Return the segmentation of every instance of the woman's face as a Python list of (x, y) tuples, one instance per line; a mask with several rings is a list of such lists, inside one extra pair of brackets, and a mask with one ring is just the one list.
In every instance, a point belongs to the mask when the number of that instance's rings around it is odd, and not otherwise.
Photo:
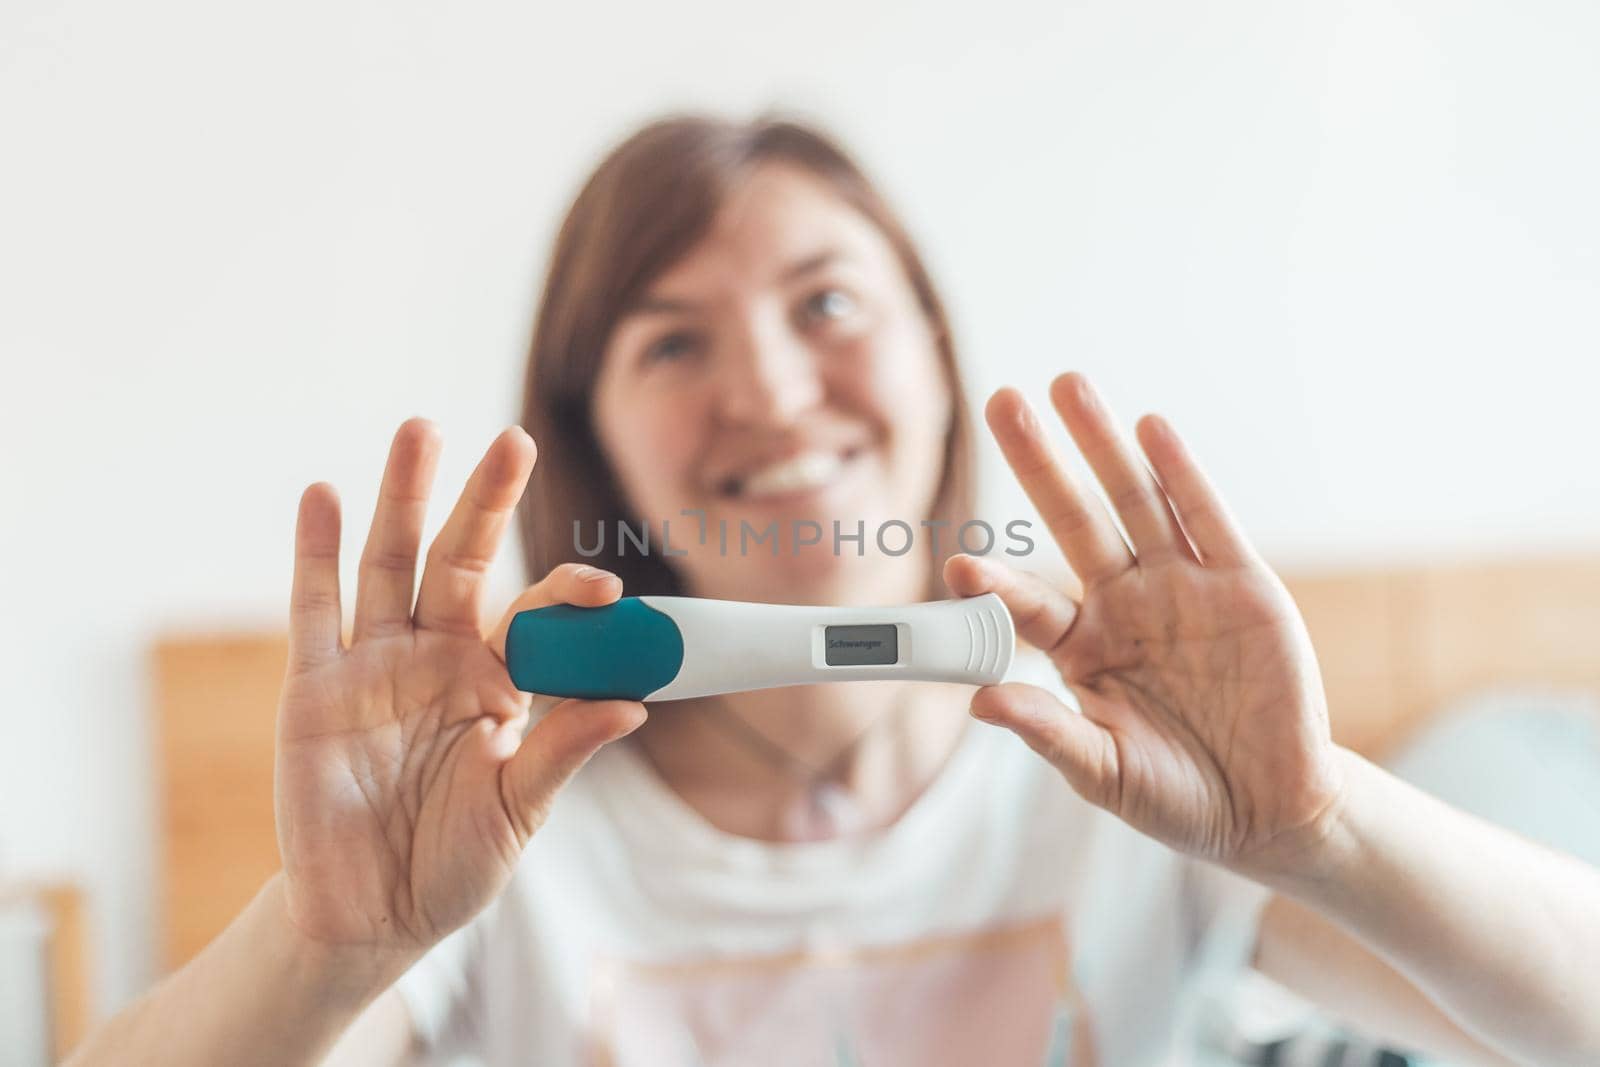
[[(763, 164), (730, 196), (706, 237), (660, 276), (612, 332), (597, 382), (592, 409), (600, 442), (634, 512), (659, 539), (662, 520), (671, 520), (671, 547), (688, 553), (668, 559), (696, 596), (799, 602), (844, 602), (914, 590), (926, 568), (929, 531), (922, 527), (940, 478), (953, 401), (932, 330), (891, 246), (876, 227), (803, 169)], [(917, 545), (904, 555), (885, 556), (875, 540), (881, 523), (896, 518), (911, 526)], [(807, 520), (821, 526), (820, 543), (794, 551), (796, 522), (801, 540), (816, 536)], [(864, 529), (863, 542), (843, 541), (834, 552), (834, 521), (847, 536)], [(900, 552), (905, 532), (892, 528), (884, 537), (890, 552)], [(776, 525), (778, 552), (755, 537)], [(699, 543), (700, 524), (694, 510), (705, 514), (706, 543)]]

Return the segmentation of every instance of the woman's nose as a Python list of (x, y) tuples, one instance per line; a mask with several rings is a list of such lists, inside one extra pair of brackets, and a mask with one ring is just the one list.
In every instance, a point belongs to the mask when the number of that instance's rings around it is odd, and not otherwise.
[(738, 343), (729, 345), (719, 368), (720, 405), (722, 414), (732, 423), (788, 422), (820, 402), (824, 390), (816, 353), (789, 329), (773, 324), (748, 329)]

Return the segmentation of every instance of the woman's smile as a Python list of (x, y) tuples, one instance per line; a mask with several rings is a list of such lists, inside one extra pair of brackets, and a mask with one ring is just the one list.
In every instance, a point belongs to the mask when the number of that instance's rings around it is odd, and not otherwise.
[(719, 497), (728, 501), (767, 507), (840, 502), (840, 497), (862, 477), (871, 454), (863, 445), (851, 445), (841, 448), (810, 447), (768, 459), (760, 459), (721, 479), (717, 488)]

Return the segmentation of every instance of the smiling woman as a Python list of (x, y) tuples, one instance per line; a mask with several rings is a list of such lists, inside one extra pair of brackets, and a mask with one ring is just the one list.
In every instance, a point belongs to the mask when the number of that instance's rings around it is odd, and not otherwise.
[(944, 307), (905, 229), (858, 167), (832, 142), (806, 126), (778, 121), (743, 124), (689, 118), (659, 122), (637, 133), (601, 163), (578, 196), (556, 241), (530, 358), (523, 423), (542, 448), (521, 522), (529, 573), (542, 574), (567, 561), (606, 566), (634, 593), (721, 595), (815, 604), (876, 597), (886, 602), (940, 595), (939, 567), (952, 548), (885, 571), (881, 553), (834, 559), (807, 552), (803, 564), (753, 552), (736, 564), (692, 552), (687, 573), (668, 566), (664, 556), (625, 555), (619, 543), (594, 559), (575, 552), (572, 527), (622, 518), (655, 527), (695, 508), (713, 530), (718, 519), (749, 520), (759, 528), (783, 515), (872, 521), (894, 519), (953, 531), (972, 516), (971, 427)]
[[(1429, 800), (1331, 741), (1323, 682), (1301, 616), (1171, 425), (1148, 415), (1130, 438), (1082, 375), (1056, 377), (1048, 399), (1115, 512), (1065, 471), (1034, 407), (1012, 388), (990, 398), (985, 419), (1010, 467), (1083, 585), (1080, 592), (927, 541), (904, 553), (863, 538), (858, 553), (610, 553), (579, 564), (568, 524), (697, 516), (704, 525), (960, 523), (970, 517), (970, 437), (947, 319), (909, 239), (858, 169), (820, 133), (791, 123), (680, 118), (645, 127), (606, 158), (579, 196), (557, 239), (530, 360), (524, 421), (491, 444), (417, 572), (423, 516), (441, 443), (433, 426), (414, 419), (396, 433), (360, 571), (350, 643), (341, 630), (338, 500), (326, 484), (305, 491), (298, 519), (288, 672), (279, 705), (274, 798), (283, 871), (203, 954), (95, 1037), (83, 1062), (315, 1062), (340, 1037), (338, 1063), (457, 1062), (556, 1065), (1141, 1065), (1173, 1062), (1198, 978), (1250, 958), (1345, 1016), (1401, 1041), (1484, 1062), (1594, 1063), (1600, 1056), (1600, 986), (1588, 979), (1600, 950), (1600, 875)], [(603, 608), (628, 593), (832, 605), (907, 604), (941, 592), (940, 579), (959, 596), (996, 595), (1033, 648), (1004, 683), (978, 688), (905, 679), (760, 690), (661, 702), (566, 699), (536, 715), (506, 675), (506, 637), (515, 612), (550, 605)], [(521, 527), (533, 584), (484, 634), (484, 577), (532, 474)], [(840, 653), (880, 660), (881, 632), (842, 633)]]

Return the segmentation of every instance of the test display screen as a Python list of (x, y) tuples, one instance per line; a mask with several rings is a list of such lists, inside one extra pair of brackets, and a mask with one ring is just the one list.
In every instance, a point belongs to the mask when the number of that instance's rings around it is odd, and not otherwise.
[(898, 661), (897, 628), (894, 624), (874, 624), (870, 625), (842, 625), (825, 627), (825, 664), (830, 665), (892, 665)]

